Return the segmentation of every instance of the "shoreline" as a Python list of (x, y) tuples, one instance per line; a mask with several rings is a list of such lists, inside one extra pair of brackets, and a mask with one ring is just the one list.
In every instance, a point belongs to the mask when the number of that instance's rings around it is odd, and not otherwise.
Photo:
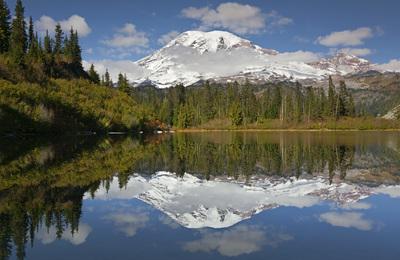
[(400, 129), (294, 129), (240, 129), (212, 129), (196, 128), (194, 129), (171, 129), (171, 131), (178, 133), (190, 133), (211, 132), (400, 132)]

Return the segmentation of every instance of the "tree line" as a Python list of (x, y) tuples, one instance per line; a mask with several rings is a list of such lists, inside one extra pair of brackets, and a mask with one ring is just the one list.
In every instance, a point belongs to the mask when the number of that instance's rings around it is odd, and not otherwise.
[(49, 78), (87, 78), (87, 74), (84, 70), (82, 65), (81, 48), (79, 42), (78, 32), (72, 26), (68, 33), (63, 31), (59, 23), (55, 26), (53, 37), (48, 30), (41, 38), (35, 30), (32, 17), (29, 17), (28, 23), (25, 16), (25, 9), (21, 0), (16, 1), (15, 11), (12, 20), (10, 11), (5, 0), (0, 0), (0, 76), (11, 81), (27, 81), (42, 82)]
[(357, 116), (354, 100), (344, 81), (340, 82), (339, 87), (335, 86), (331, 77), (327, 88), (303, 87), (300, 83), (290, 86), (283, 83), (262, 87), (254, 85), (247, 81), (244, 85), (240, 85), (236, 82), (225, 86), (208, 82), (196, 87), (185, 87), (181, 85), (165, 90), (160, 90), (152, 87), (136, 88), (131, 90), (130, 94), (139, 103), (151, 110), (157, 119), (169, 125), (180, 128), (185, 128), (199, 126), (214, 120), (227, 120), (234, 126), (243, 126), (255, 123), (262, 123), (269, 120), (277, 120), (284, 122), (302, 123), (315, 121)]

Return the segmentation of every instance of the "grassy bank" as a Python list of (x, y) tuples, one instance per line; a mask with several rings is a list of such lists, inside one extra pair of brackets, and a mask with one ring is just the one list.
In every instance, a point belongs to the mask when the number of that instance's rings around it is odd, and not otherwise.
[(139, 105), (128, 95), (112, 88), (96, 85), (84, 80), (51, 80), (46, 85), (42, 85), (27, 83), (20, 83), (14, 84), (8, 81), (0, 81), (0, 133), (73, 133), (85, 131), (107, 132), (108, 131), (138, 131), (145, 128), (146, 123), (151, 117), (149, 113)]
[(297, 122), (283, 122), (279, 120), (268, 120), (236, 127), (231, 124), (230, 120), (226, 119), (217, 119), (209, 122), (198, 127), (188, 128), (184, 129), (180, 128), (173, 129), (176, 131), (182, 132), (205, 131), (218, 131), (222, 130), (233, 131), (273, 131), (284, 130), (288, 131), (295, 130), (320, 131), (325, 130), (325, 131), (342, 130), (400, 130), (400, 120), (389, 120), (381, 118), (369, 117), (358, 117), (354, 118), (346, 117), (338, 120), (331, 119), (327, 120), (316, 121), (296, 123)]

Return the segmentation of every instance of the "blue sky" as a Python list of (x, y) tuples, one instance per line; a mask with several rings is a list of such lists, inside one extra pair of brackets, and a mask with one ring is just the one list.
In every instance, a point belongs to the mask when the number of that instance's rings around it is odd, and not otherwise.
[[(36, 22), (37, 28), (42, 31), (53, 26), (56, 21), (63, 21), (65, 29), (72, 24), (81, 31), (81, 41), (84, 51), (84, 59), (91, 60), (107, 59), (112, 60), (136, 60), (161, 47), (162, 39), (167, 40), (166, 34), (173, 36), (180, 32), (196, 29), (209, 30), (217, 29), (230, 31), (250, 40), (263, 47), (275, 49), (282, 52), (303, 50), (324, 54), (328, 54), (343, 49), (348, 52), (355, 53), (377, 63), (386, 63), (393, 59), (400, 59), (400, 21), (399, 17), (400, 1), (396, 0), (367, 1), (357, 0), (338, 0), (334, 1), (322, 0), (307, 0), (297, 1), (293, 0), (211, 1), (200, 1), (174, 0), (166, 1), (116, 0), (112, 1), (106, 0), (25, 0), (26, 16), (31, 15)], [(10, 9), (14, 10), (15, 0), (7, 0)]]

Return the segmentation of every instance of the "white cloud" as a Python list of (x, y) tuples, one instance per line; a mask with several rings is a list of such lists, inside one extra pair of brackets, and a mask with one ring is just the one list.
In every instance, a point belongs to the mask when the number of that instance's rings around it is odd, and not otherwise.
[(331, 34), (324, 36), (322, 36), (318, 37), (316, 42), (320, 44), (328, 47), (343, 46), (353, 46), (362, 45), (366, 39), (371, 38), (374, 36), (374, 30), (368, 27), (362, 27), (354, 30), (348, 30), (336, 32), (332, 32)]
[(225, 231), (211, 232), (204, 232), (199, 240), (187, 242), (183, 245), (183, 249), (190, 252), (208, 252), (215, 251), (224, 256), (232, 257), (246, 254), (250, 254), (261, 250), (263, 246), (267, 245), (272, 246), (276, 246), (280, 243), (293, 239), (290, 235), (278, 233), (279, 234), (272, 234), (275, 232), (270, 232), (267, 237), (266, 231), (263, 227), (243, 225), (241, 226), (237, 226)]
[(35, 26), (37, 30), (37, 31), (43, 34), (47, 31), (49, 31), (49, 33), (53, 33), (58, 22), (59, 24), (60, 22), (61, 27), (64, 32), (69, 32), (71, 28), (71, 27), (78, 31), (79, 36), (84, 37), (90, 34), (92, 30), (86, 21), (85, 18), (78, 15), (73, 15), (67, 19), (59, 21), (54, 20), (53, 18), (45, 15), (39, 18), (39, 20), (35, 21)]
[(372, 54), (372, 50), (368, 48), (341, 48), (343, 49), (339, 49), (337, 52), (348, 54), (354, 55), (360, 57), (367, 56), (371, 54)]
[[(385, 194), (393, 198), (399, 198), (400, 196), (400, 186), (396, 185), (397, 186), (382, 186), (377, 188), (376, 191), (378, 193)], [(398, 60), (393, 60), (388, 64), (392, 63), (393, 67), (392, 66), (392, 70), (397, 69), (400, 73), (400, 61)], [(390, 66), (387, 66), (388, 70), (389, 70)]]
[(94, 52), (93, 48), (87, 48), (89, 49), (85, 49), (84, 52), (87, 54), (93, 54)]
[[(63, 233), (61, 239), (69, 242), (74, 245), (79, 245), (85, 242), (89, 234), (91, 233), (92, 229), (89, 225), (83, 223), (79, 225), (78, 231), (76, 231), (73, 235), (69, 227)], [(53, 226), (48, 229), (46, 227), (42, 227), (38, 232), (35, 237), (42, 242), (44, 244), (50, 244), (57, 240), (57, 229)]]
[(104, 219), (112, 221), (116, 227), (128, 237), (132, 237), (135, 236), (138, 230), (144, 228), (149, 220), (149, 217), (147, 213), (114, 213), (108, 215), (104, 217)]
[(122, 28), (118, 29), (118, 32), (110, 39), (103, 41), (104, 44), (111, 47), (127, 48), (132, 47), (138, 47), (136, 46), (147, 48), (148, 46), (149, 40), (145, 32), (142, 32), (137, 30), (135, 25), (131, 23), (126, 23)]
[[(400, 72), (400, 60), (396, 59), (392, 59), (394, 60), (390, 60), (388, 63), (375, 65), (375, 68), (379, 70), (395, 72)], [(396, 191), (399, 190), (398, 187)], [(400, 195), (400, 192), (399, 193)]]
[(351, 210), (364, 210), (369, 209), (371, 208), (371, 204), (364, 202), (355, 202), (351, 203), (345, 204), (341, 206), (342, 209)]
[(318, 54), (313, 52), (305, 51), (297, 51), (295, 52), (286, 52), (280, 53), (276, 55), (271, 58), (272, 60), (280, 62), (302, 62), (307, 63), (317, 61), (322, 57)]
[(266, 15), (267, 19), (267, 23), (269, 28), (277, 28), (289, 25), (289, 24), (293, 23), (293, 20), (291, 18), (285, 17), (279, 14), (277, 11), (273, 10)]
[(168, 33), (163, 35), (158, 39), (158, 43), (161, 45), (165, 45), (169, 43), (169, 42), (177, 37), (180, 33), (177, 31), (172, 31)]
[(355, 212), (349, 212), (341, 213), (333, 212), (329, 212), (320, 215), (320, 221), (325, 222), (333, 226), (348, 228), (355, 228), (363, 231), (367, 231), (371, 230), (373, 226), (373, 222), (372, 221), (367, 219), (363, 219), (363, 214)]
[(275, 11), (273, 11), (267, 14), (264, 14), (261, 9), (255, 6), (238, 4), (240, 3), (227, 2), (221, 4), (215, 9), (207, 7), (200, 8), (190, 7), (183, 9), (181, 13), (184, 17), (196, 20), (200, 22), (200, 30), (207, 30), (215, 28), (226, 29), (239, 34), (257, 34), (268, 28), (272, 29), (274, 27), (281, 27), (291, 23), (292, 19), (282, 16)]
[[(119, 61), (111, 60), (92, 60), (88, 61), (83, 61), (83, 66), (87, 71), (93, 63), (97, 71), (101, 75), (103, 75), (107, 68), (114, 82), (116, 82), (118, 77), (118, 73), (126, 74), (127, 78), (132, 81), (139, 78), (144, 78), (148, 75), (148, 71), (144, 68), (137, 65), (136, 63), (129, 60), (117, 60)], [(131, 196), (130, 195), (127, 190), (127, 196)], [(137, 192), (134, 188), (132, 192)]]

